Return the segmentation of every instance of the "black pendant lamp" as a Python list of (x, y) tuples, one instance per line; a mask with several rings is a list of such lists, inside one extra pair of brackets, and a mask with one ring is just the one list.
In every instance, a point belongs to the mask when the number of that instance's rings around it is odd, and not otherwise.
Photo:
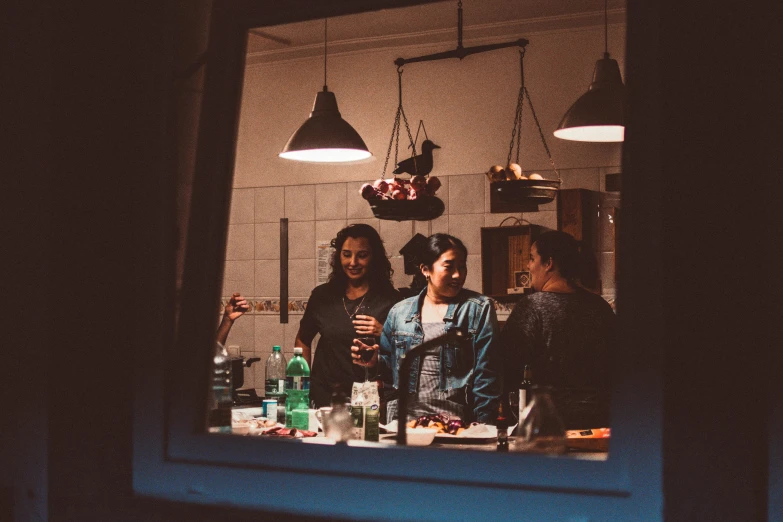
[(603, 58), (596, 62), (592, 82), (587, 92), (578, 99), (567, 111), (554, 134), (558, 138), (575, 141), (594, 142), (622, 142), (624, 138), (624, 117), (625, 89), (617, 60), (610, 58), (608, 51), (608, 33), (607, 6), (605, 1), (605, 50)]
[(324, 83), (323, 90), (317, 93), (310, 117), (292, 134), (279, 156), (285, 159), (307, 162), (324, 163), (337, 163), (352, 162), (366, 159), (372, 156), (363, 140), (351, 125), (342, 118), (338, 109), (335, 95), (328, 90), (326, 83), (326, 21), (325, 19), (324, 68)]

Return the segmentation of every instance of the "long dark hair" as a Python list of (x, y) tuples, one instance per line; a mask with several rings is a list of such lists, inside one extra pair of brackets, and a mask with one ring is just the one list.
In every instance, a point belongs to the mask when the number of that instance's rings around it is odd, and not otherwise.
[(555, 263), (561, 275), (573, 286), (583, 286), (588, 289), (593, 290), (597, 288), (599, 280), (599, 272), (596, 258), (592, 251), (568, 233), (560, 231), (547, 231), (538, 236), (534, 243), (542, 262), (545, 263), (550, 259)]
[(365, 224), (351, 224), (338, 232), (336, 236), (331, 242), (334, 251), (330, 259), (331, 272), (327, 281), (341, 291), (347, 287), (348, 279), (342, 268), (341, 259), (342, 248), (347, 238), (367, 238), (372, 255), (372, 259), (368, 268), (368, 281), (371, 289), (393, 288), (391, 277), (393, 272), (382, 241), (378, 233), (372, 226)]
[(443, 253), (453, 249), (459, 251), (467, 258), (468, 253), (467, 249), (460, 239), (448, 234), (441, 233), (436, 233), (428, 237), (427, 242), (420, 251), (421, 260), (421, 264), (432, 270), (433, 265), (440, 257)]

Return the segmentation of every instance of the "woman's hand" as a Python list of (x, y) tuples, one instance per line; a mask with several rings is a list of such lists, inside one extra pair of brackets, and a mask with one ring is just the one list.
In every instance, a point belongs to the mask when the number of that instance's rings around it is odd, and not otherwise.
[(224, 319), (227, 319), (232, 322), (249, 310), (249, 305), (246, 299), (239, 293), (234, 293), (224, 309)]
[[(378, 358), (379, 345), (377, 344), (371, 346), (363, 343), (358, 339), (353, 339), (354, 344), (351, 348), (351, 356), (353, 360), (353, 363), (363, 367), (369, 367), (371, 368), (377, 366)], [(369, 357), (367, 352), (371, 352)], [(364, 352), (364, 358), (362, 355)]]
[(364, 337), (368, 336), (372, 336), (379, 338), (383, 329), (383, 325), (377, 321), (374, 317), (367, 315), (356, 315), (352, 321), (357, 335)]

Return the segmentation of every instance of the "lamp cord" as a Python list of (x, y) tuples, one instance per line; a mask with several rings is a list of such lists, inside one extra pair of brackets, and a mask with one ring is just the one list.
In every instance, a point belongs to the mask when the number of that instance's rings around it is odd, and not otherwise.
[(324, 86), (323, 90), (325, 91), (329, 90), (327, 88), (327, 23), (328, 19), (326, 17), (324, 20)]
[(607, 4), (608, 0), (605, 0), (605, 7), (604, 11), (605, 23), (605, 55), (607, 56), (609, 55), (608, 50), (608, 19)]

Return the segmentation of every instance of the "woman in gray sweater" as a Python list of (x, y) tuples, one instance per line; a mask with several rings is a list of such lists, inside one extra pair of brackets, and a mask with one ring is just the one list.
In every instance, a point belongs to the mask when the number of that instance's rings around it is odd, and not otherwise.
[(524, 366), (530, 365), (534, 384), (553, 386), (553, 398), (567, 429), (583, 429), (609, 426), (610, 355), (615, 345), (615, 316), (609, 304), (599, 296), (585, 289), (592, 286), (597, 278), (597, 268), (593, 254), (586, 249), (581, 249), (579, 243), (566, 232), (550, 231), (540, 235), (532, 246), (528, 267), (535, 292), (521, 298), (510, 315), (501, 333), (500, 341), (507, 363), (506, 392), (515, 391), (521, 380)]

